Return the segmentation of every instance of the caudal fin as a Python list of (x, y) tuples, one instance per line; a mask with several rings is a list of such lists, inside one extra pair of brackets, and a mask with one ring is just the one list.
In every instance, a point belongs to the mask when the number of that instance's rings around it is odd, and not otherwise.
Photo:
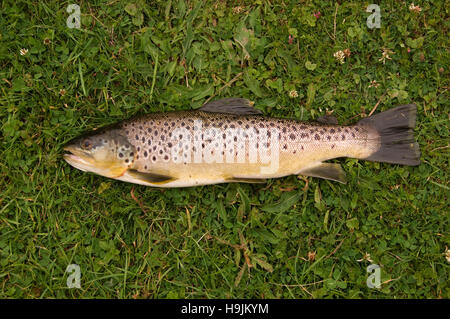
[(415, 166), (420, 164), (420, 152), (418, 143), (414, 139), (414, 130), (416, 119), (417, 108), (415, 104), (409, 104), (400, 106), (377, 114), (364, 119), (360, 120), (358, 124), (368, 125), (375, 129), (380, 134), (380, 148), (374, 153), (365, 159), (370, 161), (383, 162), (406, 165)]

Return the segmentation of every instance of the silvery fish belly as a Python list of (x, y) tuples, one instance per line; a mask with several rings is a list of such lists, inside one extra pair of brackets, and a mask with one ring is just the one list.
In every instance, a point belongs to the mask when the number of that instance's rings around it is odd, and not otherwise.
[(335, 163), (324, 163), (329, 159), (347, 157), (406, 165), (419, 165), (420, 151), (413, 134), (416, 117), (416, 106), (412, 104), (398, 107), (361, 120), (351, 126), (339, 126), (335, 118), (324, 117), (315, 122), (302, 122), (290, 119), (269, 118), (262, 116), (260, 111), (252, 107), (247, 99), (231, 98), (208, 103), (198, 110), (161, 113), (153, 113), (123, 121), (114, 125), (90, 132), (66, 144), (64, 159), (78, 169), (123, 181), (156, 187), (182, 187), (229, 182), (263, 182), (268, 178), (275, 178), (295, 174), (318, 177), (345, 183), (345, 174), (340, 165)]

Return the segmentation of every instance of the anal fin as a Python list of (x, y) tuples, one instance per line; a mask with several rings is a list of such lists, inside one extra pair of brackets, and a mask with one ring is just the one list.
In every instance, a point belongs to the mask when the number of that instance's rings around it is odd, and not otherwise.
[(133, 169), (127, 169), (127, 174), (136, 179), (143, 182), (155, 184), (163, 184), (176, 180), (174, 177), (165, 175), (158, 174), (147, 172), (141, 172), (137, 170)]
[(226, 179), (226, 182), (233, 182), (250, 183), (257, 183), (262, 184), (267, 182), (267, 180), (266, 179), (252, 178), (245, 178), (235, 177), (231, 177)]
[(298, 173), (301, 175), (316, 177), (335, 181), (346, 184), (346, 176), (345, 172), (340, 164), (332, 163), (320, 163), (319, 165), (302, 170)]

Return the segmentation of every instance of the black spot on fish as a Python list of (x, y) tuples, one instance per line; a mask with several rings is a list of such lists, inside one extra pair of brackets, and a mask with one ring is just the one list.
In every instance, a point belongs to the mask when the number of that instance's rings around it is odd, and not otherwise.
[(327, 138), (327, 140), (331, 140), (331, 136), (328, 135)]
[(125, 163), (129, 163), (129, 159), (125, 159)]
[(332, 144), (331, 149), (334, 149), (335, 148), (335, 144)]
[(124, 154), (123, 156), (123, 153), (119, 153), (119, 158), (123, 158)]
[(333, 127), (331, 130), (330, 128), (330, 133), (335, 133), (335, 129)]
[(353, 129), (357, 132), (360, 130), (358, 129), (360, 128), (356, 127)]
[(301, 133), (301, 138), (307, 138), (309, 135), (306, 133)]
[(306, 125), (302, 125), (301, 124), (300, 129), (304, 130), (308, 128), (307, 127)]
[(148, 158), (146, 157), (148, 157), (148, 152), (146, 151), (144, 151), (144, 157)]
[(316, 139), (314, 140), (320, 140), (320, 138), (319, 134), (315, 134), (314, 138)]
[(291, 133), (289, 137), (290, 137), (291, 140), (294, 140), (295, 138), (295, 134)]
[(351, 132), (353, 133), (351, 133), (353, 138), (355, 138), (355, 133)]
[(142, 143), (145, 143), (145, 137), (142, 137)]
[(346, 135), (342, 134), (342, 140), (345, 140), (345, 136)]
[(287, 144), (284, 144), (283, 149), (287, 150)]
[(168, 144), (169, 149), (170, 148), (171, 148), (173, 144), (170, 142)]
[(165, 155), (164, 158), (164, 160), (168, 160), (169, 159), (168, 155)]
[(234, 140), (236, 143), (237, 141), (237, 137), (235, 135)]
[(139, 137), (136, 133), (135, 138), (137, 140), (139, 140)]

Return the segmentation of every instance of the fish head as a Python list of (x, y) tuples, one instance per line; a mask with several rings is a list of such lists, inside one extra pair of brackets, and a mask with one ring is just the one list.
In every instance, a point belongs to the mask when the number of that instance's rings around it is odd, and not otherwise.
[(135, 147), (130, 143), (127, 137), (122, 134), (120, 130), (105, 130), (94, 131), (77, 138), (71, 141), (64, 146), (64, 150), (68, 152), (62, 157), (72, 166), (83, 171), (94, 173), (111, 178), (117, 178), (123, 175), (133, 163), (136, 155)]

